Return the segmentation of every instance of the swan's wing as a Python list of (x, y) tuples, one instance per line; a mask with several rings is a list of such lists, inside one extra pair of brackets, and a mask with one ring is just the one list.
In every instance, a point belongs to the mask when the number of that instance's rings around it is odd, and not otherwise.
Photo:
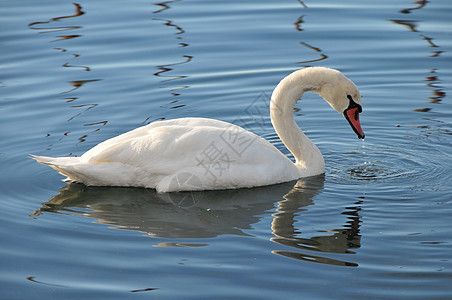
[(165, 126), (141, 130), (140, 134), (130, 134), (114, 140), (109, 140), (104, 144), (100, 144), (93, 149), (83, 155), (81, 159), (90, 164), (113, 163), (120, 163), (129, 166), (149, 169), (156, 173), (167, 173), (172, 171), (171, 164), (182, 163), (181, 156), (185, 153), (184, 149), (189, 150), (187, 145), (181, 145), (180, 140), (185, 135), (189, 134), (190, 127), (171, 126)]
[[(178, 134), (183, 134), (184, 130), (180, 131), (182, 127), (186, 127), (186, 131), (189, 129), (199, 127), (228, 128), (226, 127), (233, 125), (226, 122), (204, 118), (181, 118), (172, 120), (158, 121), (152, 123), (135, 129), (112, 138), (100, 143), (83, 154), (84, 159), (91, 159), (105, 151), (110, 151), (116, 148), (120, 145), (127, 145), (127, 144), (141, 139), (148, 140), (154, 140), (161, 137), (157, 128), (161, 129), (160, 133), (167, 131), (167, 136), (171, 138), (171, 134), (175, 134), (174, 138), (176, 138)], [(118, 148), (117, 150), (126, 150), (124, 149)]]
[[(116, 181), (107, 185), (125, 185), (129, 183), (119, 183), (127, 179), (135, 183), (139, 181), (141, 186), (155, 187), (160, 191), (199, 189), (209, 189), (247, 187), (269, 184), (296, 179), (296, 169), (291, 161), (277, 150), (274, 146), (262, 138), (236, 125), (214, 120), (189, 118), (155, 123), (134, 130), (104, 142), (85, 153), (81, 158), (84, 163), (97, 170), (103, 170), (101, 174), (112, 173)], [(179, 180), (184, 180), (180, 174), (193, 176), (201, 181), (197, 187), (182, 186)]]
[(210, 119), (196, 118), (184, 118), (174, 120), (155, 122), (128, 132), (103, 142), (94, 147), (81, 156), (82, 160), (87, 163), (96, 164), (107, 162), (120, 163), (149, 169), (157, 173), (170, 173), (176, 168), (180, 169), (190, 167), (198, 160), (204, 156), (215, 155), (212, 151), (216, 148), (221, 149), (221, 153), (238, 152), (245, 150), (237, 147), (228, 150), (228, 146), (233, 146), (233, 142), (248, 143), (261, 138), (252, 133), (247, 131), (240, 127), (229, 123)]

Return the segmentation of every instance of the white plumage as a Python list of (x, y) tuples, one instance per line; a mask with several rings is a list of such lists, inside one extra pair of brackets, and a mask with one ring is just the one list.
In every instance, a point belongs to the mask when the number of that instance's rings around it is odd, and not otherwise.
[[(271, 118), (276, 131), (284, 143), (295, 156), (295, 164), (266, 140), (236, 125), (212, 119), (198, 118), (185, 118), (155, 122), (120, 135), (100, 143), (79, 157), (57, 157), (31, 156), (40, 163), (48, 165), (67, 177), (67, 180), (79, 182), (89, 185), (106, 186), (132, 186), (154, 188), (159, 192), (245, 188), (274, 184), (323, 173), (324, 169), (323, 157), (318, 149), (300, 130), (293, 119), (293, 109), (296, 102), (305, 91), (315, 91), (341, 113), (346, 110), (349, 101), (346, 95), (351, 95), (356, 103), (360, 105), (360, 97), (356, 86), (338, 71), (325, 68), (307, 68), (293, 73), (287, 77), (276, 87), (271, 100)], [(342, 91), (339, 93), (330, 91), (331, 87)]]

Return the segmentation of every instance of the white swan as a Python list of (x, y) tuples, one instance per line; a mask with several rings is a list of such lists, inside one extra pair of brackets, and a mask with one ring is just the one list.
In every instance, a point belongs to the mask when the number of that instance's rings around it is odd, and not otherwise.
[(314, 67), (295, 71), (280, 82), (273, 92), (270, 105), (271, 120), (276, 132), (286, 146), (295, 157), (295, 164), (266, 140), (236, 125), (212, 119), (198, 118), (185, 118), (154, 122), (100, 143), (79, 157), (57, 157), (31, 156), (40, 163), (48, 165), (67, 177), (68, 181), (80, 182), (87, 185), (108, 186), (132, 186), (154, 188), (159, 192), (228, 189), (261, 186), (279, 183), (324, 173), (324, 160), (318, 148), (303, 133), (294, 121), (293, 110), (296, 103), (305, 92), (311, 91), (317, 93), (327, 101), (335, 110), (344, 115), (359, 138), (365, 138), (359, 122), (359, 114), (362, 110), (359, 91), (354, 83), (337, 70), (321, 67)]

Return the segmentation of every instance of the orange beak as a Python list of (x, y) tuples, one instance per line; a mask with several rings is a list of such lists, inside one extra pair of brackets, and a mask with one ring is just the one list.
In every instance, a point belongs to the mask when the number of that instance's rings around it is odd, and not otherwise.
[(360, 106), (356, 105), (349, 108), (344, 111), (344, 115), (354, 131), (360, 139), (364, 139), (365, 135), (361, 127), (359, 120), (359, 114), (362, 110)]

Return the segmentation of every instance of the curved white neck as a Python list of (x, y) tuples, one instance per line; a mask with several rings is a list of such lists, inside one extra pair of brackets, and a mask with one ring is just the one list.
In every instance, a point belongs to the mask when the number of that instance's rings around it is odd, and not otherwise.
[(286, 147), (294, 156), (296, 161), (295, 164), (300, 169), (309, 170), (309, 173), (320, 173), (324, 172), (324, 160), (322, 154), (312, 141), (303, 133), (296, 123), (293, 117), (293, 113), (296, 102), (301, 98), (304, 92), (311, 91), (317, 92), (319, 87), (310, 83), (308, 76), (295, 72), (284, 79), (279, 83), (273, 92), (270, 104), (270, 111), (271, 121), (276, 132)]

